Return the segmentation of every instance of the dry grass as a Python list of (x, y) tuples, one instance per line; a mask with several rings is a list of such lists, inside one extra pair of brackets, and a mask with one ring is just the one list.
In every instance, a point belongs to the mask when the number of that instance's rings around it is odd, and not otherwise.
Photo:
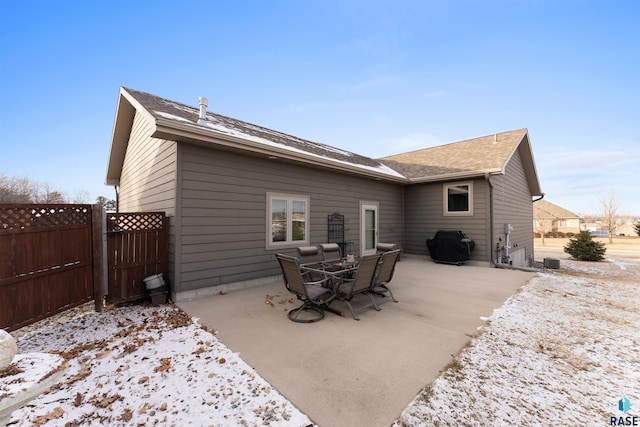
[[(607, 249), (607, 250), (636, 251), (640, 251), (640, 236), (614, 236), (611, 244), (608, 238), (596, 237), (592, 240), (604, 243)], [(543, 246), (541, 238), (534, 238), (534, 247), (542, 249), (548, 248), (551, 249), (557, 248), (561, 249), (571, 240), (568, 238), (545, 238)]]

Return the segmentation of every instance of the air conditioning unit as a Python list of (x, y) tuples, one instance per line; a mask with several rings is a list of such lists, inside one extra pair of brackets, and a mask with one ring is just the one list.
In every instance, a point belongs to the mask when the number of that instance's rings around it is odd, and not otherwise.
[(543, 262), (544, 268), (553, 269), (559, 269), (560, 267), (560, 260), (556, 258), (544, 258)]

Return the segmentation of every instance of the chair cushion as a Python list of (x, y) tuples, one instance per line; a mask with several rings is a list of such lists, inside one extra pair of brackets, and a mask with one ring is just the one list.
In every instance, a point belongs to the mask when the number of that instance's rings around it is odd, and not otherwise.
[(336, 243), (327, 243), (323, 244), (320, 244), (321, 248), (322, 248), (323, 252), (328, 252), (339, 251), (340, 248), (338, 244)]
[(325, 294), (330, 292), (329, 289), (316, 285), (306, 285), (307, 291), (307, 295), (312, 299), (316, 299), (321, 296)]
[(297, 249), (300, 256), (306, 256), (317, 255), (318, 253), (318, 248), (315, 246), (304, 246), (302, 247), (298, 247)]
[(376, 248), (377, 248), (378, 251), (385, 252), (395, 250), (397, 246), (393, 243), (378, 243)]

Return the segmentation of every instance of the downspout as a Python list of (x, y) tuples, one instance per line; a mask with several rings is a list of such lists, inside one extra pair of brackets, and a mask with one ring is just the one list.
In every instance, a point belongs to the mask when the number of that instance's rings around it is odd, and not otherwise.
[(402, 190), (402, 241), (401, 239), (402, 248), (406, 248), (406, 241), (405, 228), (406, 208), (405, 197), (406, 185), (403, 185)]
[(545, 193), (541, 193), (543, 194), (538, 198), (532, 201), (534, 203), (541, 200), (545, 197)]
[[(519, 267), (507, 264), (499, 263), (494, 261), (493, 251), (494, 223), (493, 185), (491, 179), (490, 173), (485, 173), (485, 180), (489, 186), (489, 207), (490, 229), (490, 240), (491, 238), (490, 247), (490, 263), (493, 267), (498, 268), (509, 269), (530, 272), (537, 272), (538, 270), (534, 268), (524, 267)], [(497, 259), (497, 252), (496, 257)]]
[(115, 185), (114, 188), (116, 195), (116, 212), (118, 213), (120, 212), (119, 195), (119, 185)]
[(489, 186), (489, 216), (490, 240), (489, 244), (490, 258), (490, 264), (494, 267), (498, 267), (494, 260), (493, 252), (494, 222), (494, 217), (493, 219), (494, 214), (493, 197), (493, 186), (490, 175), (489, 173), (485, 173), (485, 180)]
[[(532, 202), (533, 203), (534, 203), (541, 200), (545, 197), (545, 193), (542, 193), (539, 198), (534, 199)], [(544, 236), (542, 236), (542, 241), (544, 245)], [(543, 231), (544, 233), (544, 230)]]

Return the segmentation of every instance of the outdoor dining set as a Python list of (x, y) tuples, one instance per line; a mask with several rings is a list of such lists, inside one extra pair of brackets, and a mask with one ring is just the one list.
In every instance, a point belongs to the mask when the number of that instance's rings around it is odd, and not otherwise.
[[(286, 288), (301, 301), (302, 305), (288, 312), (289, 320), (302, 323), (310, 323), (323, 319), (325, 310), (342, 316), (340, 311), (331, 306), (336, 300), (344, 302), (349, 309), (354, 319), (360, 320), (356, 313), (359, 308), (371, 307), (380, 312), (376, 298), (390, 298), (393, 302), (398, 302), (388, 286), (393, 277), (396, 264), (400, 256), (401, 250), (396, 248), (395, 244), (379, 243), (375, 254), (361, 256), (357, 259), (351, 255), (343, 256), (337, 243), (329, 243), (316, 246), (297, 247), (298, 257), (282, 254), (276, 255), (281, 267)], [(355, 308), (351, 301), (359, 295), (367, 297), (369, 304)]]

